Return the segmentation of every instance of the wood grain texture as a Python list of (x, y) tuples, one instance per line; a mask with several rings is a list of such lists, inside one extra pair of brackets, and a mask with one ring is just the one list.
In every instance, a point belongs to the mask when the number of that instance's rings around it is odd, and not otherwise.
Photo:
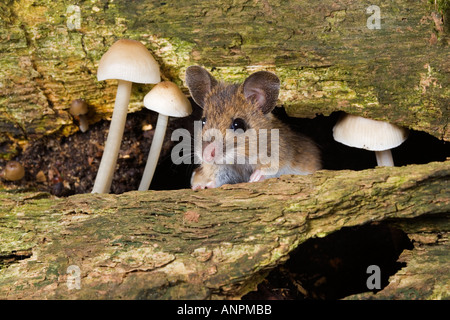
[[(228, 185), (219, 188), (194, 192), (190, 190), (133, 192), (117, 195), (82, 194), (64, 198), (56, 198), (44, 193), (28, 193), (0, 192), (0, 296), (9, 299), (27, 298), (34, 299), (138, 299), (210, 299), (239, 298), (254, 289), (268, 272), (288, 259), (290, 252), (309, 238), (325, 236), (344, 227), (361, 225), (373, 221), (408, 221), (421, 216), (444, 215), (450, 211), (449, 184), (450, 164), (446, 162), (360, 171), (322, 171), (310, 176), (284, 176), (259, 183)], [(81, 290), (69, 290), (67, 284), (67, 267), (77, 265), (81, 271)]]
[(375, 294), (371, 293), (363, 293), (350, 296), (345, 299), (358, 299), (365, 300), (370, 299), (393, 300), (448, 300), (450, 296), (450, 257), (448, 253), (450, 248), (449, 233), (450, 235), (450, 223), (449, 214), (443, 215), (426, 215), (413, 219), (397, 220), (392, 224), (404, 230), (411, 240), (414, 246), (413, 250), (404, 250), (397, 261), (403, 263), (404, 267), (391, 277), (387, 286)]
[[(70, 134), (77, 130), (67, 109), (73, 99), (84, 98), (91, 105), (90, 122), (110, 117), (115, 93), (115, 81), (97, 82), (96, 69), (101, 56), (119, 38), (139, 39), (152, 53), (160, 64), (164, 79), (175, 81), (187, 92), (183, 82), (186, 66), (200, 64), (212, 69), (215, 76), (225, 81), (241, 81), (252, 72), (263, 69), (276, 72), (282, 83), (280, 102), (291, 116), (308, 117), (340, 110), (376, 119), (389, 121), (410, 128), (427, 132), (441, 139), (449, 140), (448, 118), (450, 66), (448, 29), (430, 1), (371, 1), (381, 9), (381, 29), (371, 30), (367, 28), (367, 4), (356, 0), (300, 1), (243, 0), (235, 1), (118, 1), (98, 0), (78, 3), (80, 22), (79, 28), (73, 25), (75, 13), (66, 1), (20, 0), (0, 3), (0, 142), (6, 144), (5, 151), (13, 153), (17, 145), (49, 133)], [(151, 89), (151, 85), (135, 85), (129, 112), (142, 108), (143, 96)]]

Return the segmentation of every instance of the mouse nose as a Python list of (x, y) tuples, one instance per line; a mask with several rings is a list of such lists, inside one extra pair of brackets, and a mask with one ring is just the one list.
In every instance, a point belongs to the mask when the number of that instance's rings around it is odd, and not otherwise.
[(207, 162), (213, 162), (216, 154), (216, 147), (215, 143), (210, 143), (206, 145), (203, 150), (203, 160)]

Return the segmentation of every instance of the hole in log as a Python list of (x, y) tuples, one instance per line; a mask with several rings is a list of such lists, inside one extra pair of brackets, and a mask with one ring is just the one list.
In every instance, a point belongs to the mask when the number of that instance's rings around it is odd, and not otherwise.
[[(15, 188), (45, 191), (57, 196), (65, 196), (91, 192), (101, 158), (110, 122), (102, 121), (90, 126), (88, 131), (84, 133), (78, 132), (65, 138), (57, 134), (30, 141), (29, 145), (23, 150), (19, 147), (19, 155), (13, 159), (22, 163), (26, 172), (24, 179), (14, 182), (2, 181), (2, 184)], [(375, 152), (348, 147), (333, 140), (332, 129), (340, 113), (334, 113), (329, 116), (318, 116), (313, 119), (288, 118), (283, 108), (276, 108), (275, 115), (294, 130), (311, 137), (320, 147), (324, 169), (335, 170), (349, 169), (360, 170), (376, 167)], [(124, 135), (110, 193), (118, 194), (137, 189), (145, 166), (158, 115), (145, 109), (138, 112), (128, 114)], [(190, 178), (195, 165), (191, 164), (173, 164), (171, 157), (172, 148), (179, 142), (171, 142), (171, 133), (178, 128), (186, 128), (193, 134), (193, 121), (201, 119), (202, 110), (191, 100), (194, 110), (191, 116), (184, 118), (171, 118), (159, 162), (150, 187), (153, 190), (172, 190), (190, 187)], [(422, 164), (434, 161), (445, 161), (450, 155), (449, 144), (423, 132), (411, 131), (408, 139), (400, 146), (392, 150), (395, 165)], [(8, 162), (0, 158), (0, 171)], [(4, 143), (1, 148), (7, 147)]]
[(27, 258), (31, 257), (32, 253), (31, 249), (29, 250), (13, 251), (10, 253), (4, 254), (0, 254), (0, 271), (3, 267), (7, 267), (9, 265), (21, 260), (27, 259)]
[[(329, 116), (318, 116), (313, 119), (301, 119), (288, 117), (284, 108), (276, 108), (273, 113), (281, 120), (288, 125), (294, 130), (312, 138), (320, 146), (323, 165), (323, 169), (334, 170), (341, 170), (345, 169), (354, 170), (361, 170), (373, 168), (377, 166), (375, 153), (371, 151), (349, 147), (335, 141), (332, 134), (332, 130), (339, 116), (339, 112), (335, 112)], [(402, 166), (412, 164), (424, 164), (436, 161), (445, 161), (450, 155), (450, 144), (440, 140), (426, 133), (417, 131), (411, 130), (408, 138), (403, 144), (396, 148), (392, 149), (395, 166)], [(194, 165), (173, 165), (169, 154), (166, 158), (161, 159), (150, 188), (154, 190), (160, 190), (190, 188), (190, 179)]]
[[(340, 170), (344, 169), (357, 170), (361, 170), (373, 168), (377, 166), (375, 152), (346, 146), (334, 140), (332, 132), (334, 126), (341, 112), (335, 112), (328, 116), (319, 115), (312, 119), (300, 119), (288, 117), (284, 108), (277, 108), (274, 112), (277, 117), (289, 125), (294, 130), (311, 137), (321, 148), (323, 164), (324, 169), (333, 170)], [(450, 144), (424, 132), (411, 130), (407, 140), (397, 148), (392, 149), (393, 158), (396, 166), (402, 166), (412, 164), (424, 164), (436, 161), (445, 161), (450, 155)]]
[(385, 224), (372, 223), (364, 226), (344, 228), (323, 238), (309, 239), (290, 254), (290, 259), (283, 265), (273, 270), (262, 283), (258, 285), (258, 290), (248, 293), (243, 300), (267, 299), (340, 299), (353, 294), (371, 291), (376, 292), (380, 290), (369, 290), (367, 286), (367, 281), (374, 273), (368, 273), (367, 268), (372, 265), (378, 266), (380, 270), (380, 281), (381, 289), (388, 285), (388, 278), (406, 265), (396, 261), (403, 250), (413, 248), (412, 243), (404, 232), (399, 229), (391, 227)]

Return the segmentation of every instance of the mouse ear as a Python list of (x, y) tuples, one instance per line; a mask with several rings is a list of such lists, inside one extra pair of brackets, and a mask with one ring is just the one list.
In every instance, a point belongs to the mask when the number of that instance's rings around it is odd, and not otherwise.
[(278, 98), (279, 91), (280, 85), (280, 81), (278, 77), (274, 74), (270, 72), (264, 71), (259, 71), (249, 76), (245, 81), (243, 85), (243, 92), (246, 99), (251, 101), (257, 104), (264, 114), (266, 114), (272, 111), (276, 105)]
[(217, 85), (217, 80), (204, 69), (199, 66), (191, 66), (186, 69), (186, 83), (191, 95), (193, 99), (199, 106), (203, 108), (206, 96), (207, 96), (215, 85)]

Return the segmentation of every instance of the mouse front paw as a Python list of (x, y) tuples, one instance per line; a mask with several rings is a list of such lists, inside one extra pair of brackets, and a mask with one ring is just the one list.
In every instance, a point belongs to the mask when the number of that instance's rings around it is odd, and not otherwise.
[(265, 180), (266, 178), (262, 170), (258, 169), (256, 169), (251, 175), (249, 179), (249, 182), (256, 182)]

